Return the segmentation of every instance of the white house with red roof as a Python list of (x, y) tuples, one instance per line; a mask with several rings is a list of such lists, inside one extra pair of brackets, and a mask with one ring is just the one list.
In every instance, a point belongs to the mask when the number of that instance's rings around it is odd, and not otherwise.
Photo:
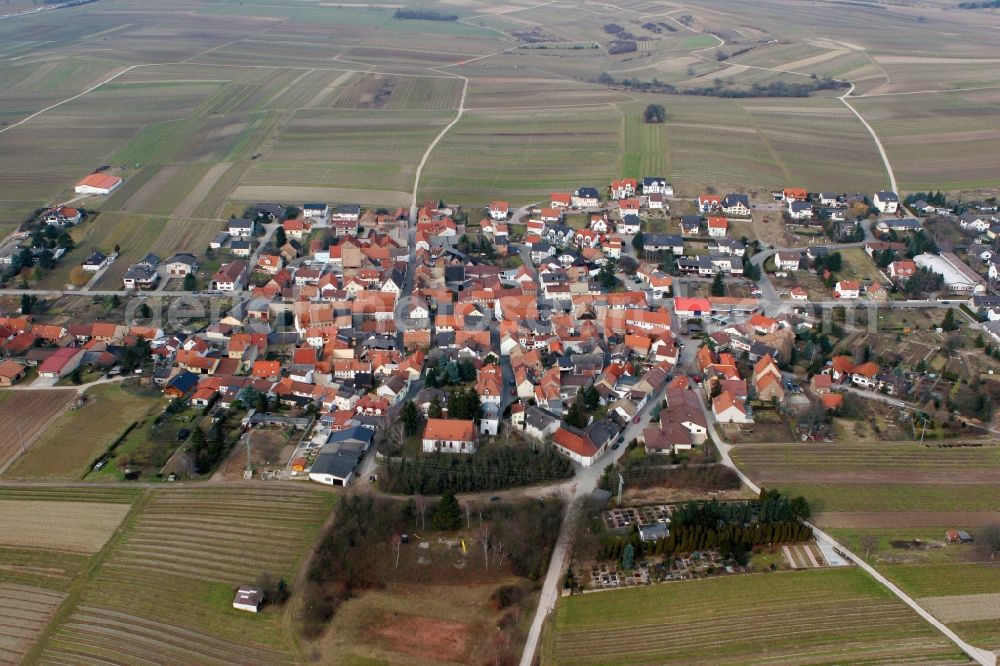
[(837, 282), (834, 288), (834, 297), (841, 299), (858, 299), (860, 296), (860, 283), (852, 280), (842, 280)]
[(502, 221), (507, 219), (509, 212), (509, 203), (505, 201), (492, 201), (489, 207), (489, 215), (491, 219), (498, 221)]

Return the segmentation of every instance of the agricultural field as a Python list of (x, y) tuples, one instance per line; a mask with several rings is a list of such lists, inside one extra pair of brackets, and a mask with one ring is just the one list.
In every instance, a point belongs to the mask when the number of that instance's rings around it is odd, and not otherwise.
[(501, 192), (511, 203), (521, 204), (542, 200), (554, 191), (588, 185), (601, 187), (615, 176), (619, 168), (616, 155), (620, 139), (621, 116), (611, 108), (594, 108), (582, 119), (575, 112), (564, 109), (550, 109), (467, 112), (431, 153), (423, 175), (420, 196), (473, 205)]
[[(140, 396), (116, 383), (95, 386), (82, 394), (83, 406), (65, 412), (47, 428), (25, 455), (6, 471), (6, 478), (62, 480), (80, 479), (113, 440), (123, 434), (128, 425), (163, 404), (162, 399)], [(4, 409), (9, 401), (37, 395), (37, 391), (17, 393), (0, 404), (0, 410)], [(57, 398), (63, 398), (67, 402), (76, 398), (75, 390), (58, 391)], [(50, 398), (50, 402), (57, 404), (57, 400)], [(25, 414), (38, 412), (20, 412)]]
[[(129, 504), (76, 501), (10, 500), (2, 499), (0, 506), (0, 545), (18, 548), (34, 548), (81, 553), (94, 553), (100, 549), (118, 526), (129, 510)], [(46, 529), (38, 529), (41, 524)]]
[(52, 389), (41, 391), (0, 391), (0, 470), (5, 470), (22, 454), (23, 450), (33, 446), (39, 437), (48, 432), (48, 428), (77, 396), (75, 390)]
[(61, 593), (43, 589), (5, 583), (0, 583), (0, 663), (19, 663), (51, 619), (64, 597)]
[(377, 114), (369, 111), (351, 110), (328, 111), (304, 110), (295, 114), (260, 160), (256, 161), (243, 178), (232, 198), (241, 201), (270, 200), (328, 200), (332, 202), (356, 201), (377, 205), (398, 205), (409, 200), (416, 165), (427, 146), (454, 114), (437, 111), (381, 111)]
[(543, 645), (542, 664), (747, 663), (758, 661), (763, 655), (777, 663), (856, 663), (906, 659), (914, 662), (967, 663), (963, 655), (940, 634), (895, 597), (856, 568), (818, 569), (737, 576), (673, 583), (564, 598), (557, 605), (552, 628)]
[(1000, 111), (1000, 93), (996, 89), (942, 94), (922, 94), (861, 98), (856, 103), (858, 109), (871, 123), (882, 139), (903, 190), (916, 191), (931, 187), (944, 190), (971, 190), (996, 186), (997, 153), (1000, 146), (1000, 133), (995, 129)]
[(252, 583), (263, 572), (293, 581), (301, 558), (331, 508), (332, 496), (306, 489), (275, 485), (270, 487), (165, 489), (154, 491), (83, 588), (71, 613), (54, 627), (40, 652), (40, 664), (84, 663), (93, 660), (128, 662), (140, 659), (163, 663), (202, 663), (207, 655), (216, 663), (249, 664), (297, 663), (301, 661), (284, 626), (281, 609), (267, 609), (256, 615), (231, 609), (233, 590), (240, 584)]

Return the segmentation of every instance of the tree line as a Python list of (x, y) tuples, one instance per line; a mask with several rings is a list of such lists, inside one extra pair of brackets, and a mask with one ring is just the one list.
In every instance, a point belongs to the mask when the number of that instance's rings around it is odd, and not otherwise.
[(381, 465), (381, 482), (382, 489), (395, 493), (433, 495), (450, 490), (456, 492), (473, 492), (509, 488), (568, 478), (573, 474), (573, 464), (550, 447), (533, 448), (527, 444), (503, 447), (485, 447), (473, 456), (445, 455), (426, 456), (412, 459), (390, 460)]
[(409, 9), (399, 8), (394, 13), (394, 18), (399, 19), (419, 20), (440, 21), (457, 21), (458, 16), (453, 14), (447, 14), (436, 11), (424, 9)]
[(668, 536), (651, 542), (643, 542), (636, 531), (629, 537), (607, 537), (602, 539), (598, 553), (600, 559), (622, 560), (626, 548), (631, 544), (635, 556), (652, 555), (667, 555), (717, 549), (723, 557), (744, 553), (756, 546), (778, 543), (789, 543), (806, 541), (812, 538), (812, 527), (794, 520), (770, 523), (756, 523), (749, 525), (731, 523), (718, 527), (707, 527), (703, 525), (681, 526), (671, 525)]

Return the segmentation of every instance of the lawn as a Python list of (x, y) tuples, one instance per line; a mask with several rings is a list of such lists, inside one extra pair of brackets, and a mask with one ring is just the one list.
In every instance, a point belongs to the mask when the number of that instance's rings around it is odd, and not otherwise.
[(119, 383), (100, 385), (87, 390), (83, 395), (85, 401), (83, 406), (66, 412), (49, 427), (27, 454), (7, 471), (7, 478), (26, 479), (69, 480), (81, 478), (115, 438), (122, 434), (130, 423), (141, 418), (163, 403), (161, 398), (142, 397), (122, 388)]
[(556, 609), (553, 628), (543, 648), (542, 664), (753, 663), (765, 658), (775, 663), (854, 663), (905, 658), (913, 661), (964, 662), (960, 652), (917, 615), (862, 572), (851, 568), (768, 573), (660, 584), (654, 586), (562, 598)]

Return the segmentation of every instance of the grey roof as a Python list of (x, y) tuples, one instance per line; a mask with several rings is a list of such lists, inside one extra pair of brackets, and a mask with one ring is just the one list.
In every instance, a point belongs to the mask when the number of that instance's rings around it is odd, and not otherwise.
[(789, 206), (789, 210), (793, 212), (798, 212), (806, 210), (811, 210), (812, 207), (810, 203), (802, 201), (793, 201)]
[(749, 208), (749, 196), (744, 194), (731, 193), (726, 195), (722, 203), (723, 207), (729, 207), (734, 206), (740, 203)]
[(575, 191), (575, 196), (582, 197), (588, 197), (599, 198), (599, 193), (597, 189), (592, 187), (582, 187)]
[(340, 214), (344, 214), (359, 215), (361, 209), (360, 205), (356, 204), (343, 204), (336, 206), (335, 213)]
[(253, 227), (254, 222), (251, 220), (243, 218), (237, 218), (233, 219), (230, 219), (228, 223), (228, 228), (233, 229), (249, 229)]
[(358, 443), (366, 447), (371, 444), (374, 434), (371, 430), (358, 426), (354, 426), (349, 428), (332, 432), (327, 440), (327, 447), (331, 444), (336, 444), (341, 445), (353, 442)]
[(876, 195), (880, 201), (887, 202), (898, 202), (899, 198), (895, 192), (887, 191), (879, 191)]
[(193, 255), (185, 253), (178, 253), (169, 258), (166, 263), (169, 264), (178, 263), (182, 263), (193, 267), (197, 262), (196, 257)]
[(525, 413), (525, 423), (539, 430), (543, 430), (555, 424), (559, 423), (559, 419), (552, 414), (536, 406), (529, 406)]
[[(332, 447), (326, 445), (314, 461), (310, 469), (310, 474), (327, 474), (340, 479), (347, 479), (355, 470), (362, 457), (361, 452), (348, 448)], [(365, 428), (355, 427), (360, 430), (369, 430)]]

